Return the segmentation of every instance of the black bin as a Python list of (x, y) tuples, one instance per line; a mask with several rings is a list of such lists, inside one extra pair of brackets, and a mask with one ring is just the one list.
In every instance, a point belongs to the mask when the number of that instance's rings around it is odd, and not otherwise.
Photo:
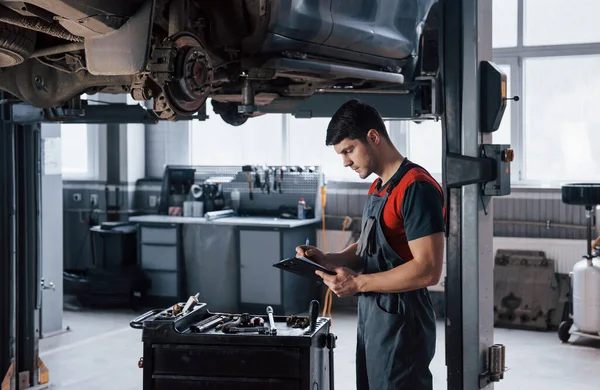
[(108, 270), (118, 270), (132, 266), (137, 264), (137, 227), (135, 223), (121, 222), (104, 222), (100, 225), (96, 226), (90, 228), (93, 246), (93, 256), (94, 268)]

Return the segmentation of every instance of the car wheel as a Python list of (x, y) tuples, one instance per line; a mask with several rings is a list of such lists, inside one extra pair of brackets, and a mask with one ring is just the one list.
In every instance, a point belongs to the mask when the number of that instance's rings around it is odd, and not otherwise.
[(245, 123), (248, 119), (248, 117), (238, 112), (236, 103), (225, 103), (212, 100), (211, 101), (212, 106), (215, 113), (220, 115), (223, 120), (227, 123), (233, 126), (239, 126)]
[(35, 44), (36, 32), (6, 23), (0, 22), (0, 67), (5, 67), (14, 66), (23, 63), (33, 52), (35, 48)]

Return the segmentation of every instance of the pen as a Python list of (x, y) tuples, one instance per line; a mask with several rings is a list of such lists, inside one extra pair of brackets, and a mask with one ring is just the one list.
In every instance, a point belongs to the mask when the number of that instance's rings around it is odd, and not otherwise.
[(309, 247), (308, 246), (310, 245), (310, 241), (309, 238), (306, 238), (305, 246)]

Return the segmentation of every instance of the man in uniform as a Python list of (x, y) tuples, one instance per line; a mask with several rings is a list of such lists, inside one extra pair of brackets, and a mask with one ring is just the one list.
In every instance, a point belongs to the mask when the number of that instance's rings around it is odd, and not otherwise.
[(364, 180), (373, 173), (379, 176), (370, 187), (362, 218), (362, 231), (359, 241), (340, 252), (323, 254), (317, 247), (297, 246), (297, 256), (305, 256), (336, 271), (336, 275), (329, 275), (316, 271), (330, 289), (339, 297), (358, 295), (358, 327), (356, 359), (357, 390), (430, 390), (433, 386), (429, 366), (435, 352), (436, 330), (435, 315), (427, 287), (437, 284), (441, 276), (444, 250), (445, 208), (442, 188), (425, 169), (403, 157), (391, 142), (383, 120), (375, 108), (357, 100), (351, 100), (340, 107), (331, 120), (327, 129), (326, 144), (333, 145), (335, 151), (343, 157), (344, 166), (352, 169)]

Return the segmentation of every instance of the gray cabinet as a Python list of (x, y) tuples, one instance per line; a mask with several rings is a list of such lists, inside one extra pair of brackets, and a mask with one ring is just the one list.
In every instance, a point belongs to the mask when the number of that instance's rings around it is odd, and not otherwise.
[(293, 227), (270, 227), (262, 225), (249, 225), (243, 226), (232, 224), (163, 222), (158, 221), (138, 221), (139, 263), (151, 283), (146, 301), (154, 305), (167, 307), (186, 300), (191, 295), (198, 293), (201, 301), (206, 302), (212, 311), (264, 313), (267, 305), (272, 306), (278, 315), (300, 314), (307, 312), (311, 299), (319, 299), (320, 283), (274, 268), (273, 264), (284, 258), (295, 256), (295, 248), (309, 239), (312, 243), (316, 242), (315, 224)]
[(282, 276), (280, 270), (271, 265), (281, 258), (281, 254), (280, 231), (240, 230), (239, 235), (240, 257), (240, 291), (242, 303), (255, 304), (261, 304), (268, 302), (272, 305), (281, 305), (281, 280)]
[(267, 305), (272, 306), (278, 315), (298, 314), (307, 311), (311, 300), (318, 299), (318, 284), (306, 278), (286, 272), (274, 267), (272, 265), (283, 258), (295, 256), (295, 249), (297, 245), (302, 245), (308, 237), (312, 243), (316, 239), (314, 226), (305, 226), (301, 227), (285, 229), (273, 228), (239, 228), (238, 242), (240, 275), (240, 311), (259, 314), (264, 313)]
[(237, 231), (235, 226), (208, 224), (189, 224), (182, 224), (182, 239), (187, 296), (198, 294), (201, 301), (207, 303), (209, 310), (217, 312), (237, 312), (238, 308), (239, 288), (239, 266), (236, 247), (237, 241)]
[(185, 288), (182, 276), (182, 263), (180, 239), (180, 226), (176, 224), (159, 224), (143, 223), (138, 226), (139, 242), (139, 263), (150, 283), (147, 293), (146, 301), (153, 304), (170, 305), (185, 298)]

